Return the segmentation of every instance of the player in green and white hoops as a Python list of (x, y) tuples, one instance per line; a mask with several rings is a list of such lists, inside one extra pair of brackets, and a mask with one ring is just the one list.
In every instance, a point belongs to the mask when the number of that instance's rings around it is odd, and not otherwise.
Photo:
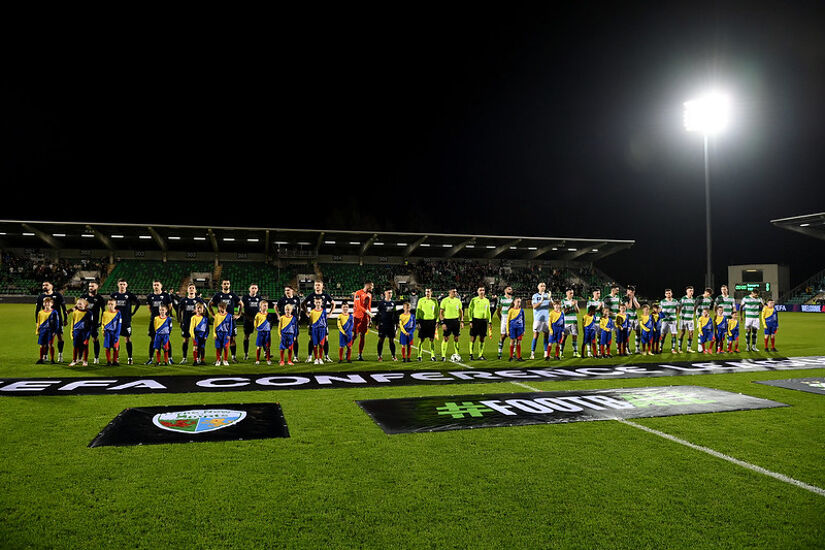
[(761, 310), (764, 306), (764, 302), (759, 295), (758, 290), (754, 289), (749, 295), (742, 298), (740, 305), (740, 311), (744, 316), (744, 323), (746, 334), (747, 351), (757, 351), (757, 335), (760, 328), (760, 316)]
[(635, 333), (635, 354), (639, 354), (640, 350), (640, 341), (641, 337), (637, 311), (641, 306), (635, 295), (635, 286), (628, 286), (627, 288), (625, 302), (629, 329)]
[(619, 286), (615, 284), (611, 285), (610, 294), (604, 298), (603, 302), (605, 307), (609, 308), (611, 313), (611, 317), (615, 318), (619, 311), (619, 307), (622, 302), (622, 300), (619, 295)]
[(735, 300), (729, 293), (727, 285), (722, 285), (720, 288), (721, 295), (717, 297), (715, 304), (716, 307), (722, 306), (724, 316), (730, 317), (736, 310), (736, 305)]
[(578, 314), (580, 310), (578, 302), (574, 297), (574, 290), (571, 288), (567, 288), (565, 297), (562, 301), (562, 307), (564, 315), (564, 334), (561, 347), (563, 358), (564, 349), (568, 336), (572, 336), (573, 356), (580, 357), (577, 345), (578, 327)]
[(677, 316), (677, 312), (680, 306), (680, 302), (674, 299), (672, 289), (665, 289), (665, 298), (659, 302), (661, 310), (661, 333), (659, 350), (663, 349), (665, 340), (668, 333), (671, 335), (671, 354), (676, 353)]
[[(605, 303), (601, 298), (601, 289), (594, 289), (592, 292), (592, 298), (586, 303), (587, 311), (592, 306), (596, 308), (595, 310), (594, 321), (596, 328), (596, 339), (599, 340), (601, 335), (600, 322)], [(589, 346), (588, 345), (588, 356), (593, 356)]]
[(509, 333), (508, 320), (508, 313), (513, 303), (514, 298), (512, 294), (513, 290), (511, 286), (507, 286), (504, 290), (504, 295), (499, 297), (496, 312), (500, 318), (500, 339), (498, 347), (498, 359), (502, 359), (502, 354), (504, 342)]
[(680, 313), (679, 328), (680, 332), (679, 351), (681, 353), (683, 349), (684, 338), (686, 331), (688, 334), (688, 344), (685, 350), (688, 353), (694, 353), (691, 347), (694, 335), (695, 325), (694, 319), (696, 310), (696, 304), (697, 300), (694, 297), (694, 287), (688, 286), (685, 290), (685, 295), (680, 300)]

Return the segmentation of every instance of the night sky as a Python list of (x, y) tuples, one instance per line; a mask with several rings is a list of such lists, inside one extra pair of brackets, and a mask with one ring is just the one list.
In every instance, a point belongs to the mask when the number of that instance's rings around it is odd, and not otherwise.
[(636, 239), (637, 245), (600, 263), (604, 270), (652, 295), (665, 286), (703, 285), (705, 255), (702, 137), (683, 131), (681, 103), (712, 87), (727, 91), (734, 103), (731, 126), (711, 144), (711, 176), (715, 274), (722, 281), (729, 263), (788, 263), (794, 284), (825, 266), (825, 242), (772, 227), (768, 220), (825, 210), (825, 3), (689, 3), (658, 6), (624, 4), (514, 9), (503, 3), (493, 9), (408, 5), (389, 11), (348, 6), (334, 12), (315, 7), (278, 13), (160, 17), (112, 26), (33, 31), (29, 41), (11, 52), (14, 60), (2, 73), (3, 183), (29, 192), (26, 202), (3, 201), (0, 218), (357, 229)]

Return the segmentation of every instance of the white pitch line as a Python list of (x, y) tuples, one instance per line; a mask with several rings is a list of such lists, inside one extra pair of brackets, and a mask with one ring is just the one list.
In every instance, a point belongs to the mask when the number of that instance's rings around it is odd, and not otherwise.
[(658, 436), (727, 461), (750, 470), (796, 486), (818, 495), (825, 497), (825, 489), (811, 485), (779, 473), (774, 472), (753, 464), (743, 461), (706, 447), (694, 444), (671, 435), (624, 419), (619, 419), (616, 421)]

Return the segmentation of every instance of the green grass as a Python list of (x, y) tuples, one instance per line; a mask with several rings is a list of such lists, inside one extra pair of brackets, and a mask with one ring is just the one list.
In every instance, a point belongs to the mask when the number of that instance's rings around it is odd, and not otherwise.
[[(821, 548), (825, 537), (825, 498), (616, 422), (593, 422), (387, 436), (354, 402), (360, 399), (530, 391), (510, 383), (234, 393), (0, 398), (3, 434), (0, 438), (0, 547), (145, 548), (173, 547), (406, 548)], [(775, 409), (643, 419), (636, 422), (817, 486), (825, 488), (825, 396), (754, 384), (754, 380), (825, 376), (825, 369), (642, 379), (528, 382), (541, 390), (585, 389), (683, 384), (707, 386), (776, 400), (792, 406)], [(292, 436), (287, 439), (90, 449), (86, 445), (121, 409), (138, 406), (236, 403), (280, 401)], [(80, 369), (59, 365), (34, 365), (36, 350), (31, 306), (0, 306), (0, 377), (161, 374), (286, 372), (285, 368), (240, 363), (229, 367), (91, 367)], [(824, 354), (825, 315), (783, 314), (777, 346), (783, 356)], [(297, 365), (290, 372), (401, 368), (403, 364), (370, 361), (351, 365)], [(136, 320), (135, 356), (142, 364), (147, 349), (146, 316)], [(571, 360), (551, 365), (606, 364), (598, 360)], [(633, 358), (633, 362), (672, 359), (668, 353), (661, 357)], [(370, 337), (368, 358), (375, 358), (375, 340)], [(431, 368), (430, 362), (403, 366)]]

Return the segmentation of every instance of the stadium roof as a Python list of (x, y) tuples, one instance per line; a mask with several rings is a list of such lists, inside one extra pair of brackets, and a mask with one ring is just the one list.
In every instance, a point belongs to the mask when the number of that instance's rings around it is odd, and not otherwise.
[(825, 240), (825, 211), (819, 213), (792, 217), (772, 220), (771, 223), (778, 227), (798, 232), (813, 237), (820, 239)]
[(265, 253), (274, 256), (283, 256), (285, 251), (296, 250), (307, 256), (329, 255), (493, 259), (594, 261), (633, 246), (633, 240), (455, 234), (264, 228), (137, 224), (0, 220), (0, 248), (42, 248), (100, 250), (107, 251), (140, 250)]

